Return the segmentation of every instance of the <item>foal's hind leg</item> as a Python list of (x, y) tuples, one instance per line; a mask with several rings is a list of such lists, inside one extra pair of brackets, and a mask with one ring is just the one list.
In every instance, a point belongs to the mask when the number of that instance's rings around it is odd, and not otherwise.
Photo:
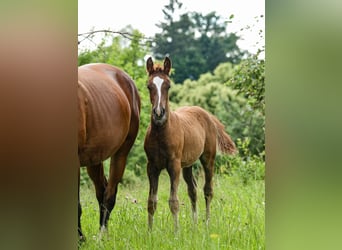
[(105, 190), (107, 185), (107, 181), (105, 176), (104, 174), (103, 163), (101, 162), (100, 164), (89, 166), (87, 167), (87, 171), (89, 176), (93, 182), (95, 187), (96, 193), (96, 197), (98, 201), (100, 214), (100, 225), (101, 227), (101, 222), (103, 219), (105, 208), (104, 209), (103, 199)]
[(194, 223), (197, 224), (197, 210), (196, 206), (197, 196), (196, 187), (197, 187), (195, 178), (193, 177), (192, 168), (193, 167), (189, 167), (187, 168), (183, 168), (183, 177), (186, 183), (187, 183), (188, 193), (189, 197), (191, 201), (193, 218)]
[(206, 222), (208, 226), (210, 219), (210, 204), (213, 197), (213, 182), (212, 180), (214, 172), (214, 161), (215, 155), (208, 155), (206, 158), (203, 154), (200, 160), (203, 166), (205, 174), (205, 178), (204, 193), (206, 204)]

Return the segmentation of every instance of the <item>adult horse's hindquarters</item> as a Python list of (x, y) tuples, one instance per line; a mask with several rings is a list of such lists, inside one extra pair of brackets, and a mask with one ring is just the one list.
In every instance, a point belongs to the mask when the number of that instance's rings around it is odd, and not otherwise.
[[(118, 184), (123, 175), (126, 163), (127, 156), (134, 143), (139, 129), (140, 109), (140, 98), (136, 87), (133, 81), (125, 72), (118, 68), (107, 64), (98, 63), (80, 66), (78, 71), (78, 148), (79, 166), (86, 166), (89, 175), (95, 186), (97, 199), (99, 204), (100, 214), (100, 225), (101, 229), (107, 228), (108, 219), (115, 204)], [(110, 158), (110, 169), (108, 181), (106, 179), (103, 169), (103, 161)], [(81, 227), (80, 218), (82, 213), (79, 198), (78, 199), (78, 232), (81, 239), (83, 238)]]

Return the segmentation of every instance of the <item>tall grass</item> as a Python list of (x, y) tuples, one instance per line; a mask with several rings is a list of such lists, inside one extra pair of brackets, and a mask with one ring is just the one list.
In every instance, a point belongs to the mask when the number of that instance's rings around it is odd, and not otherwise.
[(239, 178), (223, 175), (214, 175), (214, 197), (211, 204), (211, 220), (208, 228), (205, 222), (205, 204), (203, 192), (203, 175), (198, 176), (198, 226), (194, 225), (192, 221), (190, 201), (187, 195), (186, 183), (181, 180), (178, 193), (180, 204), (180, 210), (179, 214), (180, 230), (176, 234), (173, 229), (173, 219), (168, 206), (169, 192), (169, 179), (165, 170), (160, 177), (158, 197), (158, 206), (154, 218), (153, 232), (148, 232), (147, 221), (147, 201), (149, 185), (146, 176), (132, 186), (124, 186), (120, 185), (117, 198), (116, 205), (112, 212), (107, 233), (101, 236), (99, 232), (99, 217), (98, 206), (95, 196), (94, 188), (83, 186), (81, 190), (81, 201), (83, 210), (82, 219), (83, 230), (87, 241), (79, 245), (80, 249), (265, 249), (264, 217), (265, 207), (264, 181), (256, 180), (244, 185)]

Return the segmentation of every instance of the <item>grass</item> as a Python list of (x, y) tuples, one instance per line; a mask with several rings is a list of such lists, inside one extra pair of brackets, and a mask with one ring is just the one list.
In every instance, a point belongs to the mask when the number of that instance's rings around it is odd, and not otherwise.
[(193, 225), (192, 221), (190, 201), (187, 194), (185, 181), (181, 180), (178, 193), (180, 204), (179, 220), (180, 226), (179, 232), (175, 233), (173, 229), (173, 219), (168, 206), (169, 192), (169, 179), (164, 170), (159, 179), (158, 206), (154, 218), (153, 232), (148, 232), (147, 221), (147, 201), (149, 184), (146, 177), (133, 186), (124, 186), (120, 185), (117, 198), (116, 205), (111, 214), (108, 232), (100, 238), (99, 229), (99, 216), (98, 207), (93, 186), (87, 187), (83, 186), (80, 191), (83, 212), (81, 221), (83, 231), (87, 240), (78, 247), (82, 249), (249, 249), (265, 249), (265, 191), (264, 181), (250, 181), (246, 186), (236, 177), (229, 177), (225, 175), (214, 175), (214, 197), (211, 204), (211, 219), (209, 228), (205, 223), (205, 203), (203, 193), (203, 176), (199, 176), (198, 183), (198, 226)]

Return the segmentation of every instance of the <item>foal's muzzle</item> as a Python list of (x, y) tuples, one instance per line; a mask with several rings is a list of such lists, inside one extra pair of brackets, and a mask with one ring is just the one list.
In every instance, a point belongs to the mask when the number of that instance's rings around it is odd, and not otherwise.
[(153, 108), (153, 116), (158, 120), (160, 120), (164, 117), (165, 113), (165, 108)]
[(152, 111), (152, 113), (153, 123), (158, 126), (160, 126), (164, 125), (167, 119), (166, 112), (165, 108), (154, 108)]

